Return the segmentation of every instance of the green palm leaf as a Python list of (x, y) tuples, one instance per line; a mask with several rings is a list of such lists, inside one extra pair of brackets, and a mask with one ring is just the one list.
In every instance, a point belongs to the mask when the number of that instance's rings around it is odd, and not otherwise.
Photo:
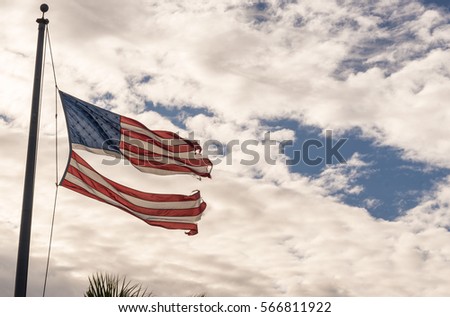
[(124, 277), (120, 278), (118, 275), (114, 275), (99, 273), (97, 273), (90, 277), (89, 278), (89, 287), (84, 296), (87, 297), (145, 297), (152, 296), (152, 293), (147, 291), (147, 288), (144, 289), (141, 284), (133, 284)]

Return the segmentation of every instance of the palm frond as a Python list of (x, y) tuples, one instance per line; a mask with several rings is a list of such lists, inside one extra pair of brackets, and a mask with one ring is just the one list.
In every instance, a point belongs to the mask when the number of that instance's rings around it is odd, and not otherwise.
[(126, 280), (126, 277), (119, 277), (118, 275), (114, 275), (102, 273), (96, 273), (88, 278), (89, 282), (89, 286), (88, 289), (84, 295), (86, 297), (145, 297), (152, 296), (152, 293), (147, 291), (147, 288), (143, 288), (142, 284), (131, 284), (131, 282)]

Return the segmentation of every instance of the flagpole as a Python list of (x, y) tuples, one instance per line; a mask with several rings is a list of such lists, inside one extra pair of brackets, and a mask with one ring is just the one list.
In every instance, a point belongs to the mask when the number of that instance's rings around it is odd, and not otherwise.
[(15, 282), (15, 297), (25, 297), (27, 292), (27, 283), (31, 232), (32, 214), (34, 191), (38, 135), (41, 93), (42, 71), (43, 50), (45, 30), (46, 26), (50, 21), (43, 16), (49, 9), (48, 5), (43, 4), (39, 7), (42, 13), (42, 17), (37, 19), (38, 27), (38, 36), (33, 89), (29, 133), (25, 176), (23, 198), (21, 221)]

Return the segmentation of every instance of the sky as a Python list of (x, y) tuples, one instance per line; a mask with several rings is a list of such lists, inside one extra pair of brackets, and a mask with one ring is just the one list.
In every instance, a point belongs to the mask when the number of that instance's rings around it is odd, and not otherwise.
[[(46, 296), (82, 296), (88, 285), (88, 276), (100, 272), (122, 275), (149, 288), (155, 296), (342, 296), (450, 296), (450, 139), (450, 106), (450, 6), (448, 1), (389, 0), (357, 1), (350, 0), (192, 1), (113, 0), (48, 2), (49, 29), (58, 87), (69, 94), (139, 121), (151, 129), (169, 130), (197, 138), (214, 164), (212, 179), (199, 180), (189, 176), (158, 176), (141, 173), (123, 161), (110, 165), (107, 157), (80, 152), (99, 172), (125, 185), (148, 192), (188, 194), (198, 188), (208, 205), (196, 236), (150, 226), (114, 208), (60, 187), (58, 198)], [(2, 155), (0, 174), (0, 296), (13, 296), (37, 30), (40, 1), (0, 0), (1, 11), (8, 17), (8, 26), (1, 29), (0, 147)], [(66, 128), (60, 102), (55, 96), (51, 59), (47, 51), (43, 88), (28, 287), (29, 296), (42, 296), (56, 179), (63, 175), (69, 152)], [(55, 124), (55, 106), (59, 115)]]

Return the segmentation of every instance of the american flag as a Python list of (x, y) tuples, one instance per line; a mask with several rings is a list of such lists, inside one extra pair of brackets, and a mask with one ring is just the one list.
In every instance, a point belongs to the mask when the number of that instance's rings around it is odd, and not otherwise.
[(200, 154), (201, 148), (197, 141), (185, 139), (172, 132), (166, 131), (152, 131), (137, 121), (93, 105), (60, 91), (62, 101), (68, 127), (70, 141), (73, 148), (86, 150), (98, 154), (107, 154), (124, 157), (132, 164), (141, 171), (160, 175), (187, 174), (192, 174), (204, 177), (210, 177), (212, 165), (211, 161)]
[(60, 185), (92, 198), (119, 208), (141, 219), (151, 225), (171, 229), (177, 229), (188, 230), (187, 235), (194, 235), (198, 232), (197, 223), (206, 207), (206, 203), (202, 199), (198, 190), (189, 195), (147, 193), (130, 188), (117, 183), (95, 171), (91, 166), (76, 153), (73, 149), (81, 149), (97, 154), (121, 157), (127, 160), (140, 171), (159, 175), (190, 174), (199, 177), (210, 177), (212, 165), (211, 161), (201, 155), (201, 148), (197, 141), (182, 138), (175, 133), (167, 131), (155, 131), (149, 129), (137, 121), (93, 105), (60, 91), (62, 103), (66, 118), (71, 149), (69, 162), (64, 176)]

